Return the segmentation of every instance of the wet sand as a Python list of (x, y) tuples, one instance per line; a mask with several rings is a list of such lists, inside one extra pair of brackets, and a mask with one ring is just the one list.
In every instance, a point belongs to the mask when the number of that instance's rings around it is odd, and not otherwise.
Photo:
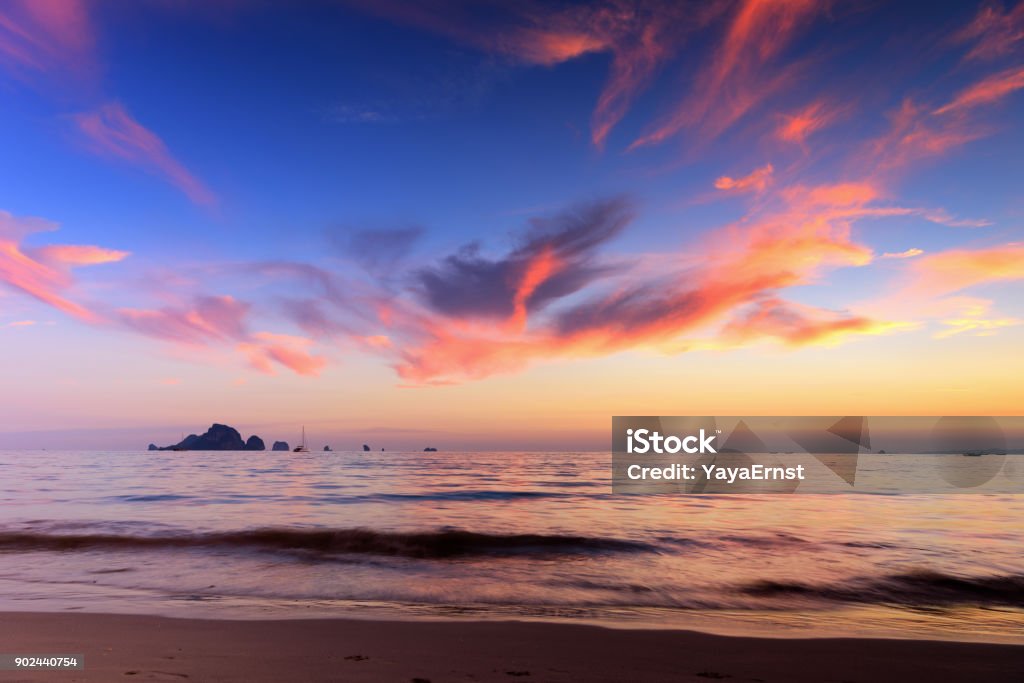
[(1024, 681), (1024, 646), (926, 641), (865, 639), (775, 639), (726, 637), (686, 631), (620, 630), (581, 625), (519, 622), (319, 620), (203, 620), (127, 615), (67, 613), (1, 613), (0, 618), (0, 652), (8, 654), (83, 654), (85, 671), (0, 672), (0, 681), (183, 681), (537, 681), (813, 681), (817, 682)]

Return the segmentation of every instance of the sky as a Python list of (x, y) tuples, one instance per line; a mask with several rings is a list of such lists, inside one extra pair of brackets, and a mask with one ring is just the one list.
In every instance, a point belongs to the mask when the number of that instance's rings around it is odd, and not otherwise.
[(606, 449), (613, 415), (1020, 415), (1024, 409), (1024, 193), (1024, 2), (901, 3), (801, 0), (518, 2), (316, 1), (2, 0), (0, 15), (0, 448), (132, 448), (171, 443), (216, 421), (265, 438), (295, 441), (304, 424), (314, 447), (413, 449)]

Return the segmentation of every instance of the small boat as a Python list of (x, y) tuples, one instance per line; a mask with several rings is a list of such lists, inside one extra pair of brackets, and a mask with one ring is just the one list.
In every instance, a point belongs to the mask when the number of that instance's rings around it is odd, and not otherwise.
[(299, 453), (305, 453), (310, 451), (307, 446), (305, 430), (303, 425), (302, 432), (302, 437), (300, 445), (294, 448), (292, 452)]

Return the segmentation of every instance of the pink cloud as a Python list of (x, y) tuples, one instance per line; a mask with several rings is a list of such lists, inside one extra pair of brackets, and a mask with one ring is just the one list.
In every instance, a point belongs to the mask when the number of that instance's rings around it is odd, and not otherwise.
[(893, 252), (887, 252), (882, 254), (882, 258), (891, 259), (902, 259), (911, 258), (922, 255), (924, 251), (918, 248), (910, 248), (904, 251), (892, 253)]
[(282, 365), (299, 375), (316, 376), (327, 364), (327, 359), (310, 353), (307, 349), (314, 343), (312, 339), (290, 335), (275, 334), (267, 332), (258, 332), (252, 336), (252, 340), (240, 343), (238, 349), (248, 357), (251, 366), (261, 372), (272, 374), (274, 369), (274, 363)]
[(24, 246), (23, 239), (34, 233), (56, 229), (55, 225), (36, 219), (20, 219), (0, 210), (0, 281), (11, 287), (78, 319), (90, 322), (98, 322), (102, 316), (70, 298), (69, 293), (74, 289), (75, 281), (70, 271), (74, 267), (119, 261), (128, 256), (128, 252), (93, 246), (54, 245), (35, 249)]
[(205, 344), (213, 342), (245, 339), (247, 335), (245, 321), (251, 306), (230, 296), (198, 296), (190, 307), (165, 307), (157, 309), (120, 308), (118, 312), (121, 322), (128, 327), (140, 333), (167, 341), (189, 344)]
[(876, 167), (887, 168), (907, 165), (913, 161), (942, 154), (988, 134), (988, 129), (963, 117), (938, 117), (906, 98), (898, 110), (891, 115), (889, 130), (867, 147), (865, 162)]
[(128, 252), (89, 245), (50, 245), (33, 250), (34, 255), (43, 261), (60, 263), (72, 266), (92, 265), (116, 262), (122, 260), (128, 256)]
[(123, 161), (160, 176), (182, 191), (196, 204), (210, 206), (216, 204), (216, 197), (172, 155), (162, 140), (154, 133), (137, 122), (119, 102), (110, 102), (93, 111), (77, 114), (73, 118), (84, 143), (92, 152), (100, 156)]
[(998, 58), (1011, 54), (1024, 44), (1024, 3), (1018, 2), (1012, 10), (1006, 11), (998, 4), (989, 4), (983, 7), (972, 22), (954, 36), (955, 42), (973, 42), (974, 46), (966, 56), (966, 60), (985, 60)]
[(5, 0), (0, 5), (0, 65), (24, 78), (28, 72), (51, 74), (57, 70), (79, 72), (92, 70), (95, 65), (95, 38), (85, 3), (81, 0)]
[(276, 365), (282, 366), (300, 375), (315, 376), (326, 366), (328, 360), (307, 350), (314, 342), (306, 337), (266, 332), (249, 333), (247, 321), (253, 306), (228, 295), (196, 297), (189, 306), (169, 306), (157, 309), (122, 308), (117, 311), (121, 324), (137, 332), (174, 344), (181, 344), (191, 347), (221, 346), (229, 344), (245, 357), (250, 367), (259, 371), (272, 374)]

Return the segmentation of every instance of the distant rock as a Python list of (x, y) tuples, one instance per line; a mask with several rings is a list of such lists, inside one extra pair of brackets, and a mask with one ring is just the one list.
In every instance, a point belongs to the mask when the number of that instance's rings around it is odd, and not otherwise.
[(422, 450), (425, 452), (437, 452), (437, 448), (433, 447), (426, 447)]
[(202, 436), (191, 434), (177, 444), (157, 449), (161, 450), (187, 450), (210, 451), (243, 451), (246, 445), (238, 431), (231, 427), (226, 425), (215, 423)]
[(151, 443), (148, 446), (148, 450), (151, 451), (156, 451), (161, 450), (155, 444)]
[(288, 443), (283, 441), (275, 441), (272, 447), (272, 451), (289, 451), (291, 450)]
[(327, 452), (331, 452), (332, 448), (328, 445), (326, 445), (323, 447), (323, 451)]
[(371, 450), (368, 444), (363, 444), (362, 449), (364, 452), (368, 452)]
[(264, 441), (256, 435), (252, 435), (245, 443), (244, 450), (249, 451), (264, 451), (266, 447)]

